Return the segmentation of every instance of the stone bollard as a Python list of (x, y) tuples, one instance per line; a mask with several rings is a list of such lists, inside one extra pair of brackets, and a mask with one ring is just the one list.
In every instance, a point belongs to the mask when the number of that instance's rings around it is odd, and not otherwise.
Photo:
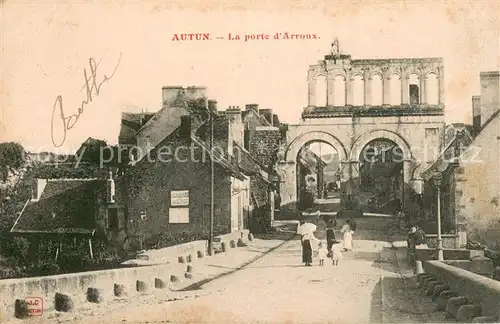
[(435, 301), (436, 301), (439, 296), (439, 295), (442, 291), (449, 290), (449, 287), (447, 285), (443, 284), (439, 285), (436, 285), (434, 288), (432, 296), (432, 300)]
[(442, 284), (441, 282), (437, 280), (433, 280), (428, 283), (427, 288), (426, 295), (428, 296), (432, 296), (433, 292), (434, 292), (434, 288), (439, 285), (443, 285)]
[(186, 279), (192, 279), (193, 277), (192, 273), (190, 273), (186, 272), (184, 276), (185, 276)]
[(193, 269), (192, 265), (187, 265), (186, 270), (186, 272), (191, 273)]
[(458, 309), (456, 317), (457, 322), (464, 323), (470, 323), (474, 318), (479, 317), (482, 315), (482, 309), (481, 305), (463, 305)]
[(430, 277), (425, 277), (423, 280), (421, 287), (424, 291), (426, 291), (428, 287), (428, 285), (431, 281), (435, 281), (436, 279), (432, 276), (428, 276)]
[(204, 253), (201, 251), (197, 251), (197, 257), (199, 258), (203, 258), (204, 257)]
[(74, 308), (74, 304), (70, 296), (63, 294), (59, 293), (55, 293), (55, 310), (61, 312), (71, 312)]
[(248, 239), (249, 241), (253, 241), (254, 239), (254, 235), (251, 233), (248, 234)]
[(125, 285), (121, 284), (116, 284), (115, 282), (114, 287), (114, 294), (116, 297), (120, 297), (125, 296), (127, 295)]
[(243, 240), (242, 238), (239, 238), (237, 242), (237, 247), (244, 247), (248, 246)]
[(443, 311), (445, 311), (446, 310), (449, 299), (453, 297), (457, 297), (459, 295), (458, 294), (450, 290), (443, 290), (439, 295), (436, 301), (437, 303), (437, 309)]
[(191, 255), (187, 255), (186, 258), (187, 263), (193, 262), (192, 261), (192, 256)]
[(481, 316), (474, 318), (472, 321), (472, 323), (498, 323), (498, 322), (500, 319), (498, 316)]
[(418, 274), (417, 277), (417, 282), (421, 285), (422, 285), (424, 278), (428, 277), (432, 276), (431, 275), (427, 273), (422, 273), (424, 274)]
[(103, 300), (103, 292), (101, 289), (89, 287), (87, 290), (87, 301), (93, 303), (101, 303)]
[(468, 301), (466, 297), (462, 296), (457, 296), (459, 297), (453, 297), (448, 300), (448, 303), (446, 309), (446, 318), (451, 318), (456, 319), (458, 310), (461, 306), (466, 305), (467, 305)]
[(178, 262), (181, 263), (185, 263), (185, 259), (184, 256), (179, 256), (178, 258)]
[(226, 252), (226, 242), (221, 242), (221, 248), (222, 252)]
[(137, 280), (136, 283), (136, 291), (140, 292), (144, 292), (147, 291), (147, 283), (143, 281), (139, 280)]
[(174, 283), (179, 282), (179, 280), (178, 276), (174, 275), (171, 275), (170, 277), (170, 281)]
[(233, 240), (231, 240), (230, 243), (230, 247), (232, 248), (236, 248), (236, 242)]
[(424, 272), (422, 261), (415, 261), (415, 274), (423, 274)]
[(25, 300), (21, 299), (16, 299), (15, 302), (15, 317), (19, 319), (24, 319), (29, 317), (30, 316), (29, 311), (28, 304)]
[(165, 283), (162, 279), (158, 278), (155, 278), (155, 288), (158, 289), (162, 289), (166, 288), (166, 284)]

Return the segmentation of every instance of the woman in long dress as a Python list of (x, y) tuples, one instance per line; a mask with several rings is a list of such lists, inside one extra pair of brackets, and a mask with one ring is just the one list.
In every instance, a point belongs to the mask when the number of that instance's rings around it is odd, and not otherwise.
[(306, 223), (301, 219), (299, 228), (297, 233), (301, 235), (302, 251), (302, 262), (307, 266), (312, 266), (312, 242), (315, 238), (313, 232), (316, 226), (312, 224)]
[(343, 247), (344, 251), (350, 251), (352, 250), (353, 232), (353, 231), (350, 226), (349, 221), (350, 220), (346, 220), (346, 222), (341, 229), (341, 231), (340, 231), (343, 235)]

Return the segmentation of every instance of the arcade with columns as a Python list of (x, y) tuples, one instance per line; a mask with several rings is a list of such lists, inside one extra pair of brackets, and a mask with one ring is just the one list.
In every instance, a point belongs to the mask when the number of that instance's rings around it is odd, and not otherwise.
[(296, 167), (297, 155), (301, 148), (313, 142), (321, 142), (328, 143), (336, 149), (340, 160), (342, 189), (341, 200), (344, 205), (347, 197), (359, 201), (359, 195), (361, 155), (366, 146), (375, 141), (384, 140), (399, 148), (402, 153), (401, 157), (404, 186), (399, 198), (406, 204), (410, 191), (421, 195), (423, 182), (420, 172), (433, 162), (441, 151), (445, 124), (443, 85), (444, 71), (442, 58), (354, 59), (340, 51), (338, 40), (334, 40), (330, 53), (316, 64), (310, 66), (308, 72), (308, 106), (303, 109), (302, 118), (297, 125), (289, 125), (286, 135), (286, 141), (280, 149), (279, 160), (275, 170), (281, 175), (281, 189), (282, 209), (291, 211), (296, 208), (297, 196), (296, 192), (297, 180)]

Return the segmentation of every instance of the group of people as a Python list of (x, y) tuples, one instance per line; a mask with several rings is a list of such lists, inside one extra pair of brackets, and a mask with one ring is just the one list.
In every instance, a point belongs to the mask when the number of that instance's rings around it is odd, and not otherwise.
[[(326, 225), (326, 242), (317, 239), (314, 234), (317, 228), (315, 224), (301, 220), (298, 229), (298, 234), (301, 235), (302, 251), (302, 262), (307, 266), (312, 266), (313, 250), (313, 245), (318, 247), (317, 256), (319, 260), (319, 265), (323, 267), (325, 259), (331, 259), (333, 265), (338, 265), (339, 261), (343, 258), (342, 252), (352, 251), (353, 247), (353, 236), (356, 229), (356, 223), (355, 218), (347, 219), (345, 223), (340, 230), (342, 237), (342, 241), (337, 241), (335, 235), (335, 229), (337, 225), (337, 221), (335, 216), (322, 219)], [(318, 210), (316, 220), (320, 219), (320, 213)]]

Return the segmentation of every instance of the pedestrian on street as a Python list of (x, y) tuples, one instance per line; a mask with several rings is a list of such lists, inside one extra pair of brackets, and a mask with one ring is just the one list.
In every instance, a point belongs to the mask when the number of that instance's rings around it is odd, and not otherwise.
[(332, 251), (332, 246), (336, 240), (334, 230), (337, 225), (336, 217), (334, 216), (329, 218), (326, 222), (326, 235), (327, 245), (327, 249), (329, 253)]
[(307, 266), (312, 266), (312, 242), (317, 240), (314, 235), (314, 231), (316, 230), (316, 225), (309, 223), (307, 223), (302, 219), (298, 228), (298, 232), (301, 236), (302, 250), (302, 262)]
[(353, 232), (349, 223), (350, 223), (349, 220), (346, 220), (346, 222), (343, 227), (342, 226), (341, 232), (343, 235), (343, 250), (346, 251), (351, 251), (352, 249)]
[(332, 264), (336, 266), (337, 265), (339, 264), (339, 260), (340, 262), (343, 258), (342, 251), (342, 246), (337, 241), (333, 244), (332, 249), (332, 255), (331, 253)]
[(319, 261), (319, 266), (324, 266), (324, 261), (327, 257), (328, 252), (326, 246), (323, 241), (320, 241), (318, 249), (318, 254), (317, 254)]

